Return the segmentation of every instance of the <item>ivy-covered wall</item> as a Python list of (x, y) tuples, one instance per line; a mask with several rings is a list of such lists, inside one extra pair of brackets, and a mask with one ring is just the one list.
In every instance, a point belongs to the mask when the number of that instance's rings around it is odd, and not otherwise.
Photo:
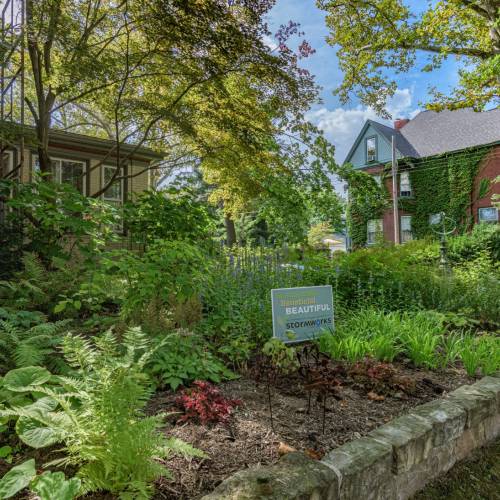
[[(429, 215), (443, 212), (455, 221), (459, 232), (467, 231), (474, 224), (470, 209), (474, 202), (474, 193), (475, 181), (481, 162), (491, 148), (487, 147), (480, 148), (464, 150), (456, 153), (446, 154), (405, 163), (400, 165), (400, 169), (409, 169), (413, 196), (408, 199), (399, 199), (399, 207), (413, 215), (412, 226), (414, 237), (420, 238), (433, 233), (429, 224)], [(479, 197), (483, 196), (488, 188), (487, 181), (481, 190)]]
[[(475, 201), (475, 182), (481, 162), (490, 150), (492, 146), (485, 146), (426, 158), (410, 160), (399, 160), (399, 170), (409, 170), (412, 189), (412, 198), (399, 198), (399, 209), (412, 215), (412, 228), (415, 239), (434, 234), (429, 224), (429, 215), (445, 211), (446, 215), (454, 220), (460, 233), (467, 231), (473, 223), (471, 207)], [(391, 205), (391, 197), (385, 182), (391, 174), (390, 165), (386, 165), (382, 173), (382, 188), (374, 186), (375, 182), (368, 182), (360, 175), (349, 181), (349, 202), (348, 217), (351, 237), (354, 249), (366, 245), (368, 220), (380, 218)], [(484, 181), (476, 198), (482, 198), (488, 190), (488, 182)]]

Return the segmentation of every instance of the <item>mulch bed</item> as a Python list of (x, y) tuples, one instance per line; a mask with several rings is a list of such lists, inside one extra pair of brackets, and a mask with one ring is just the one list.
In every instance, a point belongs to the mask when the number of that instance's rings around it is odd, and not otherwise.
[[(323, 418), (323, 402), (313, 391), (310, 410), (307, 414), (308, 394), (297, 380), (282, 377), (272, 389), (272, 403), (274, 430), (271, 426), (266, 385), (262, 383), (258, 385), (249, 375), (236, 380), (221, 384), (219, 388), (226, 397), (242, 400), (242, 405), (236, 409), (227, 425), (204, 426), (191, 422), (180, 424), (176, 423), (178, 415), (172, 415), (165, 430), (168, 436), (175, 436), (206, 452), (209, 459), (197, 459), (171, 458), (165, 463), (173, 475), (173, 481), (161, 480), (157, 485), (155, 499), (197, 499), (213, 490), (218, 484), (238, 470), (261, 464), (272, 464), (278, 460), (281, 453), (290, 447), (306, 453), (314, 458), (320, 458), (326, 452), (362, 435), (406, 412), (411, 408), (437, 398), (461, 385), (474, 382), (462, 371), (454, 369), (436, 372), (411, 369), (407, 364), (395, 363), (398, 374), (411, 377), (415, 382), (415, 389), (409, 394), (401, 391), (389, 392), (378, 400), (368, 398), (369, 389), (348, 377), (344, 378), (340, 392), (341, 400), (329, 397), (326, 402), (325, 433), (322, 432)], [(170, 392), (158, 392), (151, 402), (149, 412), (154, 413), (175, 411), (174, 402), (176, 395)]]

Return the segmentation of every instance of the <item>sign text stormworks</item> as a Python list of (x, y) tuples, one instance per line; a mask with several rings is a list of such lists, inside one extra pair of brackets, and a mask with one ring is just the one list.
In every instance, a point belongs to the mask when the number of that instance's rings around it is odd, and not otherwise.
[(321, 331), (333, 329), (334, 324), (333, 315), (333, 301), (332, 286), (321, 286), (289, 288), (271, 290), (273, 325), (273, 336), (287, 343), (309, 340), (315, 338)]

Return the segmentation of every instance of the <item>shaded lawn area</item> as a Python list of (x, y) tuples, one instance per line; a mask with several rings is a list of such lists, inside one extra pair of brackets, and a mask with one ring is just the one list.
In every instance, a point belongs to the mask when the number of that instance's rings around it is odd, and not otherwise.
[(412, 500), (500, 500), (500, 438), (497, 441), (486, 447), (477, 450), (468, 458), (457, 464), (444, 476), (433, 482), (415, 496)]

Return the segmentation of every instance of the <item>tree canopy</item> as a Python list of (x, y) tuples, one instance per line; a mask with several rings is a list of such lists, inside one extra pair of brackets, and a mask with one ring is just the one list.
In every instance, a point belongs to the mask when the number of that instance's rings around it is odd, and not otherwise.
[(434, 109), (472, 107), (479, 110), (492, 103), (497, 105), (500, 101), (500, 3), (496, 0), (444, 0), (431, 3), (420, 11), (411, 7), (403, 0), (317, 0), (318, 6), (327, 11), (326, 22), (330, 29), (329, 44), (339, 47), (337, 54), (340, 66), (344, 73), (344, 80), (335, 92), (345, 104), (353, 93), (365, 104), (371, 106), (383, 115), (387, 115), (384, 108), (387, 97), (393, 95), (396, 89), (395, 74), (408, 71), (419, 62), (418, 53), (427, 53), (430, 57), (422, 69), (426, 71), (432, 71), (440, 67), (447, 57), (456, 55), (463, 63), (459, 73), (459, 84), (448, 97), (433, 89), (433, 100), (428, 106)]

